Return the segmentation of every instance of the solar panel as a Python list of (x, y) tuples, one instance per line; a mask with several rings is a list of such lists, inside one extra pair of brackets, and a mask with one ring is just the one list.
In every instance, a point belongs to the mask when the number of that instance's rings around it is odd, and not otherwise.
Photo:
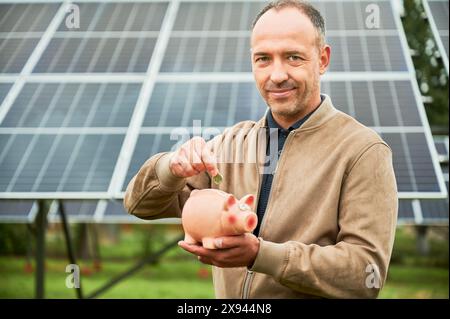
[(0, 83), (0, 105), (8, 93), (11, 87), (12, 87), (12, 83)]
[(166, 218), (155, 220), (151, 220), (147, 221), (136, 217), (136, 216), (128, 214), (125, 210), (122, 201), (112, 200), (105, 203), (107, 205), (101, 205), (104, 207), (102, 216), (99, 219), (98, 223), (124, 223), (128, 224), (139, 223), (164, 224), (179, 224), (181, 223), (180, 219), (176, 218)]
[[(166, 218), (158, 220), (153, 220), (149, 221), (141, 219), (127, 213), (124, 208), (121, 200), (66, 200), (62, 201), (52, 201), (47, 217), (48, 223), (61, 223), (61, 217), (59, 209), (62, 202), (67, 220), (72, 223), (91, 223), (104, 224), (115, 223), (132, 224), (141, 223), (164, 224), (181, 224), (180, 220), (176, 218)], [(0, 200), (0, 221), (6, 221), (11, 222), (17, 220), (21, 217), (14, 214), (7, 215), (2, 212), (5, 207), (5, 211), (14, 212), (24, 211), (24, 208), (27, 208), (26, 204), (34, 204), (30, 201), (10, 201)], [(26, 220), (26, 214), (23, 214), (25, 219)]]
[(448, 143), (446, 143), (443, 141), (435, 141), (436, 149), (439, 155), (447, 156), (448, 158)]
[(37, 203), (31, 200), (19, 200), (21, 201), (13, 200), (0, 200), (0, 222), (5, 223), (33, 223), (37, 212)]
[(59, 7), (59, 3), (48, 3), (44, 4), (32, 3), (22, 3), (10, 4), (0, 3), (0, 32), (41, 32), (45, 31), (54, 15)]
[(413, 206), (411, 200), (399, 200), (398, 211), (398, 223), (401, 224), (416, 224), (416, 223)]
[(365, 125), (371, 127), (386, 127), (397, 126), (401, 127), (416, 126), (421, 126), (422, 122), (419, 112), (419, 106), (414, 96), (412, 85), (410, 81), (392, 81), (384, 80), (382, 81), (350, 81), (323, 82), (323, 91), (331, 96), (335, 107), (352, 116)]
[(113, 135), (87, 134), (80, 135), (76, 134), (0, 134), (0, 192), (9, 193), (28, 193), (30, 197), (40, 197), (31, 193), (86, 192), (106, 192), (108, 188), (124, 136), (120, 134)]
[(104, 213), (101, 219), (101, 222), (108, 223), (108, 222), (115, 223), (138, 223), (142, 221), (142, 220), (132, 215), (128, 214), (125, 210), (123, 206), (122, 201), (108, 201), (107, 205), (105, 208)]
[(166, 151), (170, 151), (177, 141), (170, 138), (170, 134), (140, 134), (138, 141), (133, 153), (132, 160), (130, 164), (125, 182), (123, 185), (123, 190), (124, 190), (133, 176), (138, 172), (140, 168), (148, 158), (157, 153)]
[(143, 126), (174, 127), (182, 126), (183, 127), (191, 126), (194, 120), (201, 120), (202, 126), (230, 126), (239, 121), (251, 119), (256, 120), (263, 116), (266, 106), (253, 83), (179, 83), (157, 83), (150, 101), (144, 121)]
[(397, 183), (399, 192), (435, 192), (439, 191), (439, 186), (437, 183), (437, 178), (430, 153), (429, 154), (425, 133), (381, 133), (382, 138), (386, 141), (391, 148), (393, 153), (393, 163), (396, 174)]
[(247, 36), (214, 37), (185, 37), (173, 37), (170, 41), (161, 68), (161, 72), (251, 72), (251, 63), (249, 54), (250, 50), (249, 39)]
[[(95, 222), (95, 215), (97, 208), (98, 201), (92, 200), (65, 200), (61, 203), (64, 205), (64, 211), (68, 220), (71, 222), (80, 223), (90, 223)], [(53, 201), (50, 207), (49, 213), (47, 218), (49, 223), (61, 223), (61, 216), (59, 210), (59, 206), (61, 202)]]
[[(448, 196), (444, 199), (423, 199), (417, 202), (416, 207), (413, 206), (413, 202), (410, 200), (400, 200), (399, 205), (399, 222), (405, 224), (423, 224), (427, 225), (440, 224), (448, 224), (449, 220), (449, 203)], [(448, 136), (434, 136), (434, 141), (441, 165), (442, 172), (445, 180), (447, 191), (448, 193), (449, 185), (449, 175), (448, 171), (449, 151), (449, 141)]]
[(103, 72), (120, 72), (124, 73), (137, 72), (145, 72), (148, 66), (153, 51), (156, 38), (152, 37), (142, 37), (138, 38), (124, 37), (119, 38), (115, 37), (76, 37), (54, 38), (50, 43), (34, 70), (37, 73), (45, 73), (54, 72), (58, 73)]
[(0, 38), (0, 73), (20, 73), (26, 62), (30, 56), (35, 47), (39, 40), (39, 38)]
[(172, 30), (214, 30), (218, 31), (229, 30), (249, 30), (254, 17), (254, 13), (264, 6), (264, 2), (229, 2), (222, 1), (218, 2), (193, 2), (181, 3), (178, 12), (177, 18)]
[[(259, 1), (201, 1), (109, 2), (101, 1), (75, 3), (80, 9), (80, 28), (72, 29), (65, 22), (70, 3), (14, 4), (0, 5), (0, 28), (0, 73), (7, 77), (18, 73), (22, 75), (0, 85), (0, 163), (0, 198), (9, 198), (108, 199), (122, 197), (126, 185), (146, 159), (158, 152), (168, 150), (178, 142), (170, 138), (171, 129), (190, 126), (199, 119), (202, 126), (222, 129), (243, 120), (258, 120), (267, 108), (252, 79), (249, 47), (250, 25), (257, 12), (267, 2)], [(400, 20), (392, 8), (392, 1), (326, 1), (313, 1), (324, 15), (327, 25), (327, 39), (333, 47), (331, 68), (322, 81), (323, 92), (331, 96), (336, 107), (377, 131), (393, 147), (394, 163), (401, 198), (430, 198), (444, 196), (444, 184), (413, 70)], [(366, 25), (367, 8), (375, 3), (380, 10), (380, 26), (373, 30)], [(28, 16), (31, 11), (40, 13), (33, 20)]]
[(129, 3), (125, 2), (111, 3), (97, 2), (99, 3), (74, 3), (79, 7), (80, 13), (80, 27), (75, 30), (67, 27), (65, 22), (60, 24), (58, 31), (156, 31), (160, 30), (167, 6), (167, 2), (153, 3)]
[[(410, 200), (404, 200), (406, 199), (399, 200), (398, 218), (399, 224), (421, 224), (425, 225), (444, 224), (449, 224), (449, 202), (448, 197), (443, 199), (432, 199)], [(447, 192), (449, 188), (448, 172), (446, 178), (446, 182)]]
[(432, 200), (433, 199), (426, 200), (422, 199), (420, 202), (422, 214), (424, 215), (424, 219), (423, 223), (426, 224), (440, 223), (444, 223), (448, 224), (449, 220), (449, 203), (448, 199)]
[(449, 157), (449, 137), (447, 136), (434, 136), (434, 142), (439, 158), (442, 167), (442, 163), (446, 163), (448, 167)]
[(407, 71), (406, 62), (402, 53), (400, 41), (398, 36), (352, 36), (346, 35), (344, 36), (327, 37), (327, 42), (333, 47), (333, 63), (330, 67), (329, 71), (350, 72), (368, 72), (372, 71), (376, 72), (383, 71)]
[(44, 83), (27, 83), (20, 92), (0, 126), (3, 127), (124, 127), (128, 125), (142, 85), (133, 83)]
[[(176, 21), (172, 30), (190, 30), (194, 31), (205, 30), (227, 31), (242, 30), (249, 30), (257, 12), (264, 7), (267, 2), (261, 1), (233, 1), (229, 2), (223, 1), (195, 2), (196, 1), (181, 3)], [(367, 15), (366, 10), (367, 6), (376, 2), (380, 10), (380, 29), (396, 29), (395, 23), (391, 7), (388, 1), (312, 1), (323, 15), (327, 25), (327, 30), (349, 30), (366, 29), (363, 18)]]
[(449, 63), (448, 59), (449, 55), (449, 0), (423, 0), (423, 4), (424, 8), (429, 20), (431, 29), (434, 35), (435, 39), (443, 60), (447, 73), (448, 75), (449, 69)]

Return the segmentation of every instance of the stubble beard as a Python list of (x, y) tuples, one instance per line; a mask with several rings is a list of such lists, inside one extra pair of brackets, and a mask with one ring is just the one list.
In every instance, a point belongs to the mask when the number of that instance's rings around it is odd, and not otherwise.
[[(308, 108), (310, 107), (310, 102), (313, 97), (313, 93), (316, 92), (319, 86), (317, 79), (314, 79), (311, 87), (306, 87), (304, 91), (301, 92), (297, 91), (295, 98), (295, 99), (290, 105), (280, 104), (276, 105), (275, 103), (271, 103), (268, 99), (267, 103), (273, 114), (288, 119), (296, 118), (301, 114)], [(298, 90), (301, 87), (297, 87)]]

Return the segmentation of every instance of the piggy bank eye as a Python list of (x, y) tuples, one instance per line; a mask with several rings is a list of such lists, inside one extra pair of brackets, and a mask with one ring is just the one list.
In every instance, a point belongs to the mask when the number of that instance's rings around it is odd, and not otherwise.
[(250, 208), (247, 204), (241, 203), (239, 205), (239, 209), (244, 211), (245, 210), (250, 210)]

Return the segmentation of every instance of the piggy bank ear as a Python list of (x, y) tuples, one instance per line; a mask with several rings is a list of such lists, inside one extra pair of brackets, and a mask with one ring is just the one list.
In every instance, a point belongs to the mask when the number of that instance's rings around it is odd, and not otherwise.
[(224, 206), (224, 210), (227, 211), (234, 205), (236, 204), (236, 197), (235, 199), (234, 195), (229, 195), (225, 202)]
[(241, 200), (241, 202), (249, 206), (251, 210), (254, 210), (255, 198), (255, 196), (251, 194), (244, 196)]

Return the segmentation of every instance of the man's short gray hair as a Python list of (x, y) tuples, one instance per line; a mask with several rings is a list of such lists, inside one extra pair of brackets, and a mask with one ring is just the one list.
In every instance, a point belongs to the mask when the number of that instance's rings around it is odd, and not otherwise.
[(272, 9), (278, 10), (289, 7), (297, 8), (299, 10), (309, 18), (317, 32), (317, 44), (320, 49), (325, 43), (325, 23), (323, 18), (320, 12), (316, 8), (306, 1), (298, 0), (279, 0), (277, 1), (272, 1), (261, 10), (257, 15), (252, 24), (252, 30), (253, 30), (257, 22), (263, 14)]

